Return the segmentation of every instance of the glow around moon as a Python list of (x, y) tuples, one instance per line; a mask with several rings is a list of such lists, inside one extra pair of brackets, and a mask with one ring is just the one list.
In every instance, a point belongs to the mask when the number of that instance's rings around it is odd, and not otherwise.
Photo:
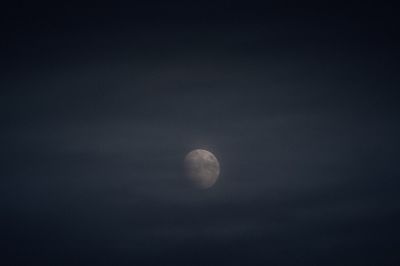
[(218, 178), (220, 171), (220, 167), (219, 163), (217, 159), (211, 152), (204, 150), (200, 149), (196, 149), (187, 154), (185, 158), (184, 163), (187, 175), (196, 186), (203, 189), (208, 188), (214, 185)]

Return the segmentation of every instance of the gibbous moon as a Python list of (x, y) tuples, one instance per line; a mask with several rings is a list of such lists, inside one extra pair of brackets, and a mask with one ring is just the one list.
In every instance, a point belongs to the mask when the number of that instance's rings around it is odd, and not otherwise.
[(205, 189), (210, 187), (214, 185), (218, 178), (220, 171), (220, 167), (219, 163), (217, 159), (211, 152), (201, 149), (196, 149), (187, 154), (184, 160), (185, 169), (188, 177), (197, 187)]

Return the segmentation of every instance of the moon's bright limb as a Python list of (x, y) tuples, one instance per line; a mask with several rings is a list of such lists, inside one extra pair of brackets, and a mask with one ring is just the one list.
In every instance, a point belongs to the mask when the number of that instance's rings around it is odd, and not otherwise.
[(184, 163), (188, 177), (192, 180), (195, 185), (203, 189), (208, 188), (214, 185), (218, 178), (220, 171), (220, 167), (219, 163), (217, 159), (211, 152), (201, 149), (196, 149), (187, 154), (184, 160)]

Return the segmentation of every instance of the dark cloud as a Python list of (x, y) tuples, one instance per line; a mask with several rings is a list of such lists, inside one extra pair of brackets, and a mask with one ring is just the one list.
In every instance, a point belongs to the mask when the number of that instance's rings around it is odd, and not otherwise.
[[(310, 265), (395, 265), (397, 261), (399, 212), (400, 200), (397, 191), (400, 173), (398, 166), (398, 106), (397, 47), (393, 27), (395, 20), (391, 9), (358, 10), (358, 5), (349, 5), (345, 8), (318, 6), (310, 8), (285, 7), (240, 8), (232, 2), (210, 8), (175, 5), (139, 6), (144, 13), (115, 8), (80, 9), (67, 5), (60, 9), (7, 8), (4, 55), (0, 84), (1, 152), (0, 189), (2, 265)], [(221, 162), (221, 178), (210, 190), (197, 190), (183, 177), (182, 161), (187, 152), (195, 148), (210, 149)], [(365, 15), (372, 12), (377, 16), (371, 18)], [(207, 19), (201, 14), (211, 11)]]

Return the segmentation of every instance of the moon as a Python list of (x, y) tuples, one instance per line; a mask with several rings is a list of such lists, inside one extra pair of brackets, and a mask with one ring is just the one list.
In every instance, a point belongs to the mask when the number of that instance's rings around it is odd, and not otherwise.
[(187, 176), (196, 186), (200, 188), (205, 189), (212, 187), (216, 182), (220, 173), (220, 166), (218, 161), (216, 157), (210, 152), (206, 150), (201, 149), (197, 149), (192, 151), (187, 154), (184, 160), (184, 164)]

